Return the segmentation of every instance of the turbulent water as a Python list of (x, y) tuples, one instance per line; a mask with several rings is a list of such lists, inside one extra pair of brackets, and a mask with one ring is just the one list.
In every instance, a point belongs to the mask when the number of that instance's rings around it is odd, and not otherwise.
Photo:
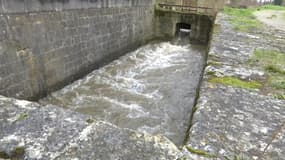
[(41, 100), (41, 103), (51, 103), (83, 113), (92, 115), (96, 119), (108, 121), (118, 126), (152, 134), (161, 134), (166, 136), (176, 144), (180, 146), (183, 142), (189, 123), (192, 108), (196, 94), (196, 90), (203, 69), (205, 48), (204, 46), (190, 45), (180, 45), (169, 42), (158, 42), (151, 43), (136, 50), (91, 73), (84, 78), (75, 82), (59, 91), (53, 93), (46, 98)]

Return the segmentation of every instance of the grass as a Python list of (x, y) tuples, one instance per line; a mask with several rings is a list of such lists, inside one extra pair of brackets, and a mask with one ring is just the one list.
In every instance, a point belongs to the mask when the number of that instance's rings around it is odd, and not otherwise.
[(283, 79), (273, 78), (270, 83), (271, 83), (272, 87), (274, 87), (276, 89), (281, 89), (285, 90), (285, 79)]
[[(231, 24), (233, 25), (235, 29), (240, 31), (247, 32), (254, 30), (258, 28), (262, 28), (262, 23), (258, 21), (254, 15), (254, 12), (258, 10), (284, 10), (285, 12), (285, 7), (283, 6), (269, 5), (265, 5), (257, 8), (251, 8), (243, 9), (227, 7), (224, 8), (224, 12), (229, 15), (231, 16), (230, 19)], [(272, 18), (274, 18), (273, 16)], [(284, 16), (285, 18), (285, 15)]]
[(225, 13), (231, 16), (229, 20), (236, 30), (242, 31), (244, 32), (248, 32), (262, 27), (262, 23), (258, 21), (255, 17), (253, 13), (257, 10), (252, 8), (246, 9), (242, 9), (227, 7), (225, 7), (224, 10)]
[(265, 50), (255, 50), (254, 57), (253, 59), (261, 65), (265, 70), (269, 77), (268, 82), (270, 86), (276, 89), (284, 90), (285, 88), (285, 53), (277, 52), (279, 51)]
[(191, 148), (193, 147), (188, 146), (186, 147), (188, 151), (194, 154), (195, 154), (206, 157), (210, 158), (214, 158), (217, 157), (217, 156), (202, 150)]
[(271, 10), (285, 10), (285, 7), (284, 6), (272, 5), (263, 5), (265, 6), (258, 7), (258, 9)]
[(285, 100), (285, 93), (283, 94), (275, 94), (274, 97), (281, 100)]
[(263, 50), (259, 49), (254, 51), (254, 56), (250, 59), (250, 63), (252, 63), (252, 65), (264, 67), (263, 68), (267, 76), (267, 79), (265, 83), (265, 87), (268, 88), (266, 89), (275, 95), (274, 97), (278, 99), (285, 99), (285, 53), (279, 52), (280, 51), (268, 50)]
[(255, 55), (255, 59), (262, 63), (264, 65), (270, 66), (269, 65), (281, 66), (285, 67), (285, 53), (282, 53), (278, 51), (270, 50), (263, 50), (257, 49), (259, 50), (255, 50), (254, 55)]
[(283, 13), (283, 18), (285, 21), (285, 13)]
[(235, 87), (239, 88), (250, 89), (250, 90), (255, 89), (259, 89), (263, 86), (262, 85), (260, 82), (256, 81), (245, 81), (235, 77), (215, 77), (211, 79), (210, 78), (210, 82), (215, 83), (217, 83), (226, 85)]
[(284, 74), (285, 74), (285, 70), (282, 69), (277, 67), (278, 66), (273, 65), (269, 65), (265, 67), (265, 70), (271, 73)]

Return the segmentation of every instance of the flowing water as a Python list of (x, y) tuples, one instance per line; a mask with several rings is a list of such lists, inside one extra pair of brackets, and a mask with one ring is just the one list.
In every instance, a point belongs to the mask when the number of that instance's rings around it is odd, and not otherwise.
[(54, 104), (86, 114), (92, 115), (96, 119), (101, 119), (112, 123), (118, 126), (152, 134), (161, 134), (167, 137), (178, 145), (182, 144), (185, 137), (196, 95), (196, 91), (203, 68), (205, 60), (205, 46), (193, 45), (180, 45), (169, 42), (153, 42), (138, 49), (89, 74), (84, 78), (73, 83), (41, 100), (40, 102), (46, 104)]

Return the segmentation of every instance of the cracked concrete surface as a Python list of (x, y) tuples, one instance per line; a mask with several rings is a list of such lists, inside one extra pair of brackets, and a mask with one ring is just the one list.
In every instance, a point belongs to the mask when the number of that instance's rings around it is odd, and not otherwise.
[[(270, 94), (266, 94), (258, 89), (249, 90), (230, 86), (222, 84), (218, 84), (209, 82), (212, 77), (225, 77), (229, 76), (238, 78), (244, 80), (252, 80), (256, 79), (261, 80), (266, 79), (262, 66), (249, 66), (248, 61), (253, 54), (255, 49), (261, 49), (276, 50), (285, 53), (285, 32), (268, 28), (261, 30), (257, 29), (256, 31), (249, 33), (235, 31), (229, 22), (227, 15), (220, 13), (217, 17), (213, 37), (210, 48), (208, 59), (208, 65), (205, 72), (196, 111), (193, 118), (193, 125), (190, 130), (189, 135), (189, 139), (186, 146), (203, 151), (216, 156), (211, 158), (195, 154), (189, 154), (188, 156), (193, 159), (233, 159), (237, 156), (247, 159), (285, 159), (285, 130), (284, 126), (285, 120), (285, 101), (276, 99)], [(186, 154), (190, 152), (185, 147), (183, 152)]]

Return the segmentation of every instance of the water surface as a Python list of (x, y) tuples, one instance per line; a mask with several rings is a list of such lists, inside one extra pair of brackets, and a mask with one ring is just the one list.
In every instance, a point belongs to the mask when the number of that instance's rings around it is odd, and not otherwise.
[(192, 108), (196, 94), (196, 90), (203, 67), (204, 63), (204, 59), (205, 47), (196, 45), (179, 45), (168, 42), (159, 42), (146, 45), (97, 70), (94, 71), (82, 79), (77, 81), (61, 90), (53, 93), (46, 98), (41, 100), (41, 103), (50, 103), (74, 110), (86, 114), (90, 114), (96, 118), (110, 122), (118, 126), (152, 134), (161, 134), (166, 136), (176, 144), (180, 146), (183, 142), (189, 123)]

